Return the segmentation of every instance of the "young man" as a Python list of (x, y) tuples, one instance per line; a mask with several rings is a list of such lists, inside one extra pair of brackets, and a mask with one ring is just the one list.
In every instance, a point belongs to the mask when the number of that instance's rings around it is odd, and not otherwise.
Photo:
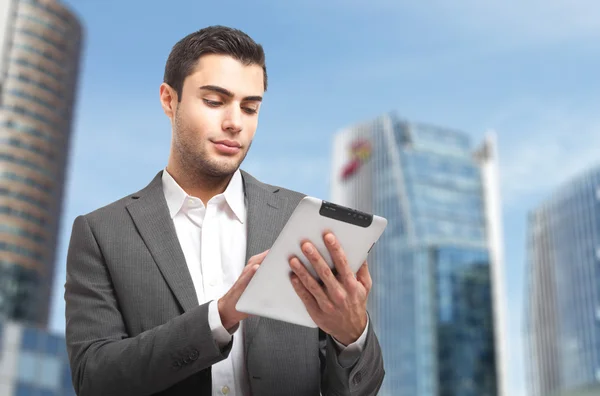
[(331, 234), (324, 237), (337, 267), (335, 276), (309, 242), (302, 248), (324, 282), (320, 286), (294, 258), (290, 262), (293, 285), (320, 329), (313, 329), (264, 318), (250, 317), (235, 310), (236, 302), (303, 194), (261, 183), (239, 168), (248, 151), (256, 129), (263, 94), (268, 86), (263, 48), (241, 31), (216, 25), (190, 34), (174, 46), (166, 64), (164, 82), (160, 87), (160, 102), (172, 125), (172, 141), (167, 166), (142, 190), (75, 220), (69, 247), (65, 290), (66, 310), (66, 335), (74, 386), (79, 396), (191, 395), (376, 395), (384, 376), (382, 353), (369, 322), (365, 304), (372, 284), (366, 262), (356, 276), (348, 269), (344, 253)]

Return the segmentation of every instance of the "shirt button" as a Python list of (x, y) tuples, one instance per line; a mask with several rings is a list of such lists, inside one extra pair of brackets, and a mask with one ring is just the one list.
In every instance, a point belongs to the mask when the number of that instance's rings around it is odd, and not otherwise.
[(216, 279), (212, 278), (214, 279), (212, 279), (209, 281), (209, 285), (213, 287), (215, 286), (217, 282), (216, 283)]
[(221, 390), (222, 394), (226, 395), (230, 393), (229, 392), (230, 390), (228, 386), (223, 386)]

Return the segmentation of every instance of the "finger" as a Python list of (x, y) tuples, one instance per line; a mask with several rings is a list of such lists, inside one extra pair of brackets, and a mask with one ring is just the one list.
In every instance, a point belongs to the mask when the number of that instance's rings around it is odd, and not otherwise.
[(305, 242), (302, 246), (302, 250), (311, 263), (317, 274), (326, 287), (328, 296), (333, 303), (338, 305), (342, 304), (346, 296), (346, 292), (331, 270), (326, 262), (317, 250), (313, 244), (309, 242)]
[(308, 312), (312, 314), (315, 314), (319, 312), (319, 306), (317, 302), (313, 296), (306, 288), (297, 276), (292, 275), (291, 281), (294, 288), (297, 294), (300, 298), (306, 307)]
[(299, 260), (299, 259), (295, 257), (290, 260), (290, 265), (296, 276), (300, 281), (306, 290), (308, 290), (314, 298), (322, 311), (330, 314), (333, 310), (333, 305), (323, 288), (306, 269)]
[(330, 231), (324, 235), (324, 240), (329, 251), (338, 274), (338, 279), (345, 285), (354, 285), (356, 281), (355, 275), (349, 267), (346, 255), (341, 245), (335, 236)]
[(263, 251), (263, 252), (253, 256), (249, 259), (248, 264), (248, 265), (253, 264), (258, 264), (262, 263), (262, 262), (268, 253), (270, 251), (268, 250)]
[(259, 267), (259, 264), (250, 264), (245, 267), (240, 276), (231, 288), (229, 292), (231, 296), (237, 301), (243, 292), (246, 288)]
[(369, 293), (372, 287), (372, 279), (370, 275), (370, 273), (368, 269), (368, 265), (367, 261), (365, 261), (357, 273), (357, 280), (364, 286), (367, 291), (367, 293)]
[(327, 287), (334, 288), (339, 286), (339, 283), (331, 270), (326, 262), (313, 244), (307, 241), (303, 243), (301, 247), (304, 254), (311, 264), (320, 279)]

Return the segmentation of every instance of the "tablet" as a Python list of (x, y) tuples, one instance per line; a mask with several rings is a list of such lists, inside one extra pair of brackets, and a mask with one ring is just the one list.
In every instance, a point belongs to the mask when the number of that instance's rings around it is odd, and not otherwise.
[(302, 301), (293, 288), (290, 277), (292, 272), (288, 259), (295, 254), (315, 278), (319, 279), (310, 262), (304, 255), (301, 249), (301, 241), (308, 240), (312, 242), (331, 268), (335, 267), (323, 239), (325, 231), (333, 232), (345, 253), (351, 270), (356, 273), (367, 258), (368, 254), (387, 226), (387, 220), (382, 217), (362, 212), (308, 196), (300, 201), (237, 303), (235, 308), (240, 312), (269, 318), (309, 327), (317, 327), (307, 311)]

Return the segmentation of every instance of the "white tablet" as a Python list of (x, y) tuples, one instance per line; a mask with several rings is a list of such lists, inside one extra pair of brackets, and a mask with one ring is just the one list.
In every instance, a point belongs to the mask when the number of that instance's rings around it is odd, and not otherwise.
[(301, 241), (308, 240), (312, 242), (331, 268), (335, 268), (323, 239), (325, 231), (333, 232), (347, 256), (349, 266), (355, 274), (367, 258), (368, 254), (387, 226), (387, 222), (385, 218), (338, 205), (312, 197), (305, 197), (300, 202), (284, 227), (236, 305), (237, 311), (310, 327), (317, 327), (309, 315), (303, 303), (294, 290), (290, 277), (292, 272), (289, 263), (289, 257), (296, 255), (313, 276), (319, 279), (312, 266), (301, 250)]

